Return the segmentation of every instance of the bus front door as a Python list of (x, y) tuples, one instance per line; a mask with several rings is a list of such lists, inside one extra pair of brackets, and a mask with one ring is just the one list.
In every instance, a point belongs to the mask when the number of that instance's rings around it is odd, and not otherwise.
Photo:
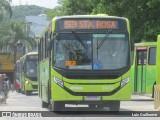
[(134, 92), (137, 93), (145, 93), (146, 91), (145, 87), (146, 89), (146, 63), (147, 55), (146, 57), (147, 50), (137, 50), (136, 52), (135, 71), (134, 87)]

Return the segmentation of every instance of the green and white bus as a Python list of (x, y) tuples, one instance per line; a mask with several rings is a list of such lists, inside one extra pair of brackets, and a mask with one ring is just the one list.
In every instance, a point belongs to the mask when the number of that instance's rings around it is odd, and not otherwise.
[(135, 93), (140, 93), (153, 94), (154, 92), (154, 86), (156, 79), (156, 51), (157, 43), (155, 42), (143, 42), (141, 43), (135, 43), (134, 56), (134, 60), (132, 68), (133, 69), (132, 74), (132, 83), (133, 81), (132, 92)]
[(26, 94), (27, 95), (31, 94), (31, 92), (36, 91), (38, 91), (38, 87), (37, 74), (37, 67), (38, 53), (36, 52), (32, 52), (28, 53), (21, 57), (19, 62), (21, 63), (17, 64), (18, 65), (17, 68), (21, 69), (17, 71), (16, 72), (20, 71), (18, 72), (20, 73), (16, 73), (19, 79), (20, 87), (21, 92)]
[(119, 111), (120, 107), (120, 100), (131, 100), (131, 83), (130, 79), (131, 75), (131, 51), (133, 48), (130, 39), (130, 28), (128, 19), (121, 17), (115, 17), (102, 14), (100, 15), (85, 15), (65, 16), (57, 17), (53, 18), (51, 22), (42, 33), (38, 37), (38, 73), (39, 91), (39, 95), (42, 101), (42, 107), (48, 107), (50, 104), (53, 111), (61, 111), (65, 110), (65, 104), (86, 104), (92, 109), (98, 107), (109, 107), (111, 111)]

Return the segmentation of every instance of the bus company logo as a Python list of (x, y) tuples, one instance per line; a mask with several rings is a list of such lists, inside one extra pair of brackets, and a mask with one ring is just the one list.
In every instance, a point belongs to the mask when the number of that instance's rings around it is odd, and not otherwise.
[(73, 90), (83, 90), (83, 87), (81, 86), (70, 86), (70, 89)]
[(26, 112), (2, 112), (2, 117), (42, 117), (41, 113), (36, 113), (32, 112), (34, 113)]

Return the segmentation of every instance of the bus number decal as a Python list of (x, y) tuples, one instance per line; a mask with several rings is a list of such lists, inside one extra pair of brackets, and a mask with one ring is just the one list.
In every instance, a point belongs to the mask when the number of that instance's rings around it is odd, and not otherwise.
[(66, 61), (66, 66), (76, 66), (76, 61)]

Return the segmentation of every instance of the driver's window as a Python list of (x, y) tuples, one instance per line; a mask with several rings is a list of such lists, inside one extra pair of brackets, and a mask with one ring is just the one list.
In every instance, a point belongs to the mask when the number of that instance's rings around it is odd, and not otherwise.
[(26, 62), (24, 62), (23, 65), (23, 70), (25, 74), (26, 72)]

